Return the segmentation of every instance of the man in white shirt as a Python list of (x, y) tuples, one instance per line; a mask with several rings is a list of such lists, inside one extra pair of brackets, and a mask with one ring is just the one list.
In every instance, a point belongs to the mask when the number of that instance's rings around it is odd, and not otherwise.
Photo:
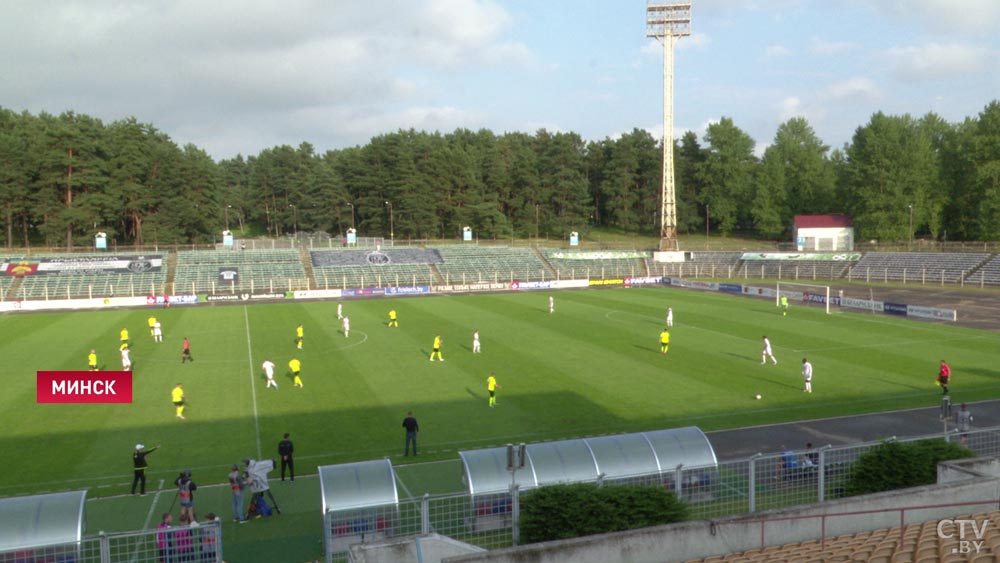
[(266, 357), (262, 365), (262, 369), (264, 370), (267, 380), (266, 388), (269, 388), (273, 385), (276, 390), (278, 389), (278, 385), (274, 379), (274, 372), (275, 364), (268, 359)]
[(343, 307), (342, 303), (338, 303), (337, 306), (337, 316), (338, 320), (342, 320), (343, 318), (343, 311), (342, 307)]
[(550, 314), (554, 312), (554, 298), (553, 296), (549, 296), (548, 303), (549, 308), (549, 312)]
[(761, 365), (765, 364), (768, 357), (772, 360), (773, 364), (776, 365), (777, 361), (772, 352), (771, 344), (769, 340), (766, 335), (762, 337), (763, 339), (763, 343), (762, 358)]
[(666, 324), (668, 328), (673, 326), (673, 315), (672, 308), (668, 307), (666, 315)]
[(481, 347), (480, 343), (479, 332), (475, 331), (473, 335), (473, 344), (472, 353), (481, 353)]
[(813, 370), (811, 363), (805, 358), (803, 358), (802, 365), (802, 373), (804, 381), (804, 392), (811, 393), (812, 391), (811, 385), (811, 381)]
[(154, 341), (159, 343), (163, 341), (161, 323), (157, 320), (153, 326), (153, 331)]
[(128, 347), (123, 347), (121, 350), (121, 358), (123, 369), (123, 371), (131, 371), (130, 351)]
[(349, 317), (345, 316), (342, 321), (343, 330), (345, 338), (349, 336), (350, 324)]

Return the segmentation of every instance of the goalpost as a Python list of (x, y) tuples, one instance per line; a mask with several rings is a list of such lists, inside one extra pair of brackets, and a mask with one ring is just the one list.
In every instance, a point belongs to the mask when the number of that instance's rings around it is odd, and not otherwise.
[(776, 306), (780, 306), (781, 297), (787, 297), (789, 302), (805, 302), (818, 303), (824, 306), (826, 314), (830, 314), (831, 291), (829, 285), (820, 285), (778, 281), (776, 286), (775, 297), (775, 302)]

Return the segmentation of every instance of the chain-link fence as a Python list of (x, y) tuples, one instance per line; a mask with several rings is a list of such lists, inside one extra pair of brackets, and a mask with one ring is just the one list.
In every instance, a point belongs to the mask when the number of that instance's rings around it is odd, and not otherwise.
[(76, 543), (44, 546), (28, 546), (12, 551), (0, 552), (0, 562), (7, 563), (47, 562), (56, 563), (153, 563), (176, 562), (221, 563), (223, 559), (222, 530), (220, 521), (216, 520), (191, 526), (181, 526), (159, 529), (88, 536)]
[[(720, 462), (716, 467), (687, 469), (682, 467), (654, 474), (637, 475), (613, 480), (600, 480), (600, 484), (646, 485), (662, 486), (674, 492), (689, 505), (691, 519), (703, 519), (752, 513), (770, 509), (820, 502), (845, 496), (844, 489), (855, 461), (863, 454), (884, 441), (854, 445), (758, 454), (750, 458)], [(468, 495), (428, 496), (400, 501), (398, 505), (365, 510), (326, 513), (324, 520), (328, 561), (346, 561), (350, 544), (376, 541), (392, 537), (406, 537), (433, 532), (488, 549), (517, 546), (520, 491), (486, 495)], [(900, 442), (942, 438), (963, 444), (980, 456), (1000, 456), (1000, 427), (959, 432), (951, 430), (946, 433), (904, 438)]]

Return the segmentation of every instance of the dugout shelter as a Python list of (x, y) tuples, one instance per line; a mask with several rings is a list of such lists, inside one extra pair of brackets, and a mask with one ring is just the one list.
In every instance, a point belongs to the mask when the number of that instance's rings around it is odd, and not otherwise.
[(463, 466), (463, 485), (467, 487), (477, 518), (476, 529), (505, 525), (511, 509), (510, 487), (515, 482), (521, 491), (547, 485), (592, 482), (639, 482), (662, 485), (673, 490), (681, 497), (694, 501), (709, 494), (717, 466), (716, 455), (706, 435), (697, 426), (672, 429), (532, 444), (526, 445), (524, 465), (513, 472), (509, 471), (507, 448), (501, 447), (459, 452)]
[(11, 555), (29, 556), (50, 556), (57, 560), (72, 560), (84, 533), (86, 490), (0, 499), (0, 561)]
[(398, 517), (398, 496), (395, 473), (390, 460), (385, 459), (318, 467), (319, 473), (327, 553), (346, 552), (351, 544), (376, 541), (393, 536), (393, 529)]

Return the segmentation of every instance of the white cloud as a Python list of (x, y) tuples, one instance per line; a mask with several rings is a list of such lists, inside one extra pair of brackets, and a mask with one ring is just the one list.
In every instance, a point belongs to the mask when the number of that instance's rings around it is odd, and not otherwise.
[(783, 99), (779, 104), (780, 115), (783, 122), (793, 117), (800, 116), (802, 115), (802, 102), (798, 97), (790, 96)]
[(886, 54), (891, 71), (897, 78), (910, 81), (933, 80), (959, 75), (988, 71), (991, 66), (991, 54), (986, 48), (962, 44), (947, 44), (929, 43), (921, 46), (899, 47), (890, 49)]
[(865, 0), (869, 6), (889, 19), (896, 20), (914, 20), (931, 31), (955, 34), (994, 34), (1000, 25), (1000, 3), (995, 0), (911, 0), (891, 2), (884, 0)]
[(768, 45), (765, 50), (765, 55), (768, 57), (785, 57), (791, 55), (791, 51), (783, 45)]
[(829, 41), (816, 37), (811, 37), (808, 44), (808, 49), (810, 53), (821, 55), (841, 55), (862, 48), (859, 43), (847, 41)]
[(878, 100), (882, 95), (881, 90), (876, 86), (872, 80), (866, 77), (853, 77), (846, 80), (833, 83), (828, 86), (825, 90), (822, 97), (832, 101), (855, 100), (871, 101)]
[(782, 123), (796, 117), (801, 117), (810, 122), (814, 122), (821, 121), (826, 115), (826, 110), (824, 104), (816, 101), (811, 102), (803, 99), (797, 96), (791, 95), (780, 100), (776, 105), (777, 113)]
[[(278, 142), (314, 141), (320, 149), (368, 140), (361, 127), (382, 131), (411, 127), (443, 130), (482, 121), (482, 116), (442, 100), (445, 81), (458, 72), (492, 67), (502, 71), (539, 66), (530, 47), (511, 36), (516, 19), (496, 0), (427, 0), (419, 2), (355, 2), (340, 0), (289, 0), (282, 2), (151, 0), (124, 3), (116, 0), (60, 0), (6, 5), (0, 23), (0, 69), (17, 80), (0, 80), (0, 98), (5, 106), (35, 112), (73, 110), (109, 120), (131, 115), (157, 125), (181, 143), (195, 142), (220, 159), (233, 155), (233, 147), (246, 154)], [(275, 140), (265, 139), (269, 127)]]

